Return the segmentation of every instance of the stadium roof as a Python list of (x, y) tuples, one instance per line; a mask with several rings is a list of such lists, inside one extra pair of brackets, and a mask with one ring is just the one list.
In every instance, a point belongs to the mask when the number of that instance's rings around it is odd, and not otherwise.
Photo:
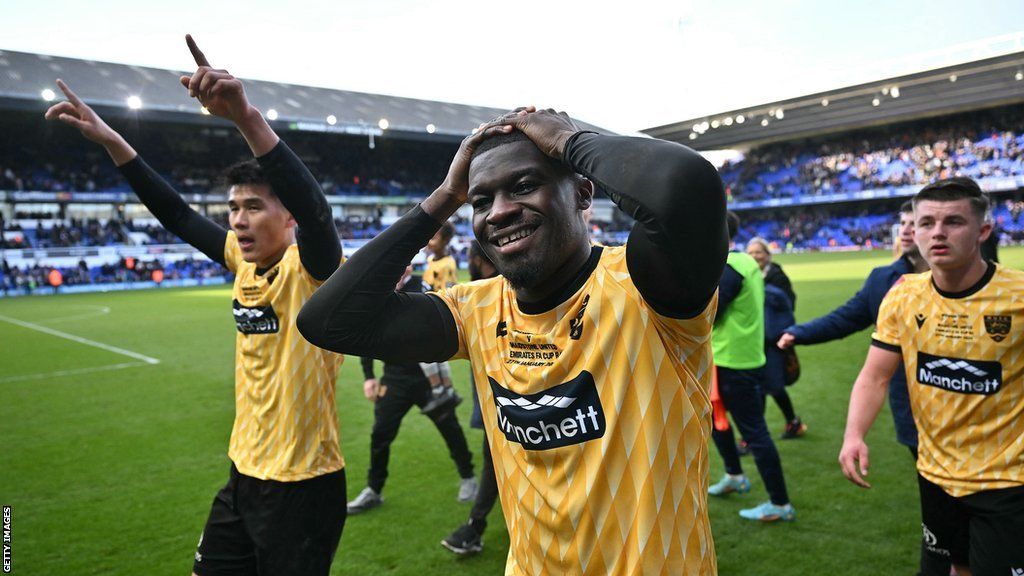
[[(271, 109), (277, 113), (275, 127), (310, 131), (379, 136), (386, 132), (400, 138), (433, 139), (440, 141), (458, 141), (479, 125), (505, 112), (501, 109), (286, 84), (267, 81), (245, 80), (246, 92), (251, 102), (271, 118)], [(216, 119), (204, 115), (197, 101), (189, 97), (177, 80), (185, 72), (11, 51), (0, 51), (0, 109), (44, 110), (46, 97), (62, 99), (54, 80), (60, 76), (81, 98), (91, 105), (125, 114), (138, 113), (170, 121), (217, 123)], [(130, 110), (130, 97), (138, 98), (131, 103), (142, 105), (138, 110)], [(609, 131), (584, 123), (580, 125), (604, 133)]]
[(650, 136), (683, 143), (698, 150), (744, 149), (770, 143), (810, 137), (1009, 104), (1024, 102), (1024, 51), (809, 95), (686, 120), (641, 131)]

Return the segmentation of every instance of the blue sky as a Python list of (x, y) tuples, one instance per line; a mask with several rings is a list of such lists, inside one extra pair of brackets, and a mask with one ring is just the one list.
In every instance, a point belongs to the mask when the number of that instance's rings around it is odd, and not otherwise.
[(213, 64), (240, 76), (403, 96), (509, 108), (526, 104), (563, 109), (575, 116), (623, 133), (702, 115), (911, 72), (1024, 48), (1024, 1), (857, 1), (639, 1), (608, 3), (547, 0), (521, 0), (513, 4), (472, 0), (434, 1), (396, 0), (200, 2), (189, 0), (158, 2), (100, 0), (91, 2), (0, 0), (0, 17), (5, 25), (0, 48), (177, 69), (193, 67), (182, 37), (188, 31), (196, 37)]

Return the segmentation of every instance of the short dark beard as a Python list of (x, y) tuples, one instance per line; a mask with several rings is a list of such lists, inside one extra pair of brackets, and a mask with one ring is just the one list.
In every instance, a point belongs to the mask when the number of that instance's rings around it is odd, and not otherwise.
[(553, 245), (546, 250), (542, 249), (533, 254), (528, 254), (510, 261), (506, 259), (498, 270), (515, 291), (534, 288), (555, 273), (565, 262), (555, 262), (550, 259), (556, 254), (555, 250), (574, 244), (573, 232), (570, 223), (553, 223), (549, 221), (546, 226), (557, 226), (552, 229)]

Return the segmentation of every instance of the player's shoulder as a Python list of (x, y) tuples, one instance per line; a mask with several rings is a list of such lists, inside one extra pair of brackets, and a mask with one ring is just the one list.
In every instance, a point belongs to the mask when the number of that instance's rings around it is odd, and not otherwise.
[(500, 276), (468, 282), (455, 284), (438, 292), (443, 298), (460, 308), (469, 309), (484, 308), (498, 301), (506, 285), (505, 279)]
[(930, 271), (919, 273), (912, 273), (904, 274), (898, 278), (889, 293), (895, 293), (908, 295), (918, 293), (930, 289), (932, 275)]
[(996, 269), (993, 275), (993, 280), (1000, 283), (1019, 285), (1024, 282), (1024, 270), (1021, 270), (1004, 266), (1000, 264), (994, 264)]

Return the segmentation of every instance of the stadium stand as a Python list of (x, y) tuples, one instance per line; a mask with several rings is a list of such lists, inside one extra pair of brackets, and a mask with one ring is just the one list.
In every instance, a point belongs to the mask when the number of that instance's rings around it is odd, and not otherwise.
[[(742, 157), (720, 166), (732, 209), (745, 212), (739, 241), (760, 235), (780, 250), (839, 250), (889, 246), (892, 218), (901, 200), (931, 180), (956, 174), (977, 178), (996, 200), (993, 218), (1005, 242), (1024, 241), (1024, 203), (1019, 192), (1024, 180), (1024, 84), (1015, 72), (1024, 62), (1024, 53), (1019, 53), (732, 112), (719, 119), (697, 118), (644, 132), (701, 149), (730, 147), (742, 151)], [(224, 167), (250, 156), (246, 144), (220, 121), (204, 114), (177, 89), (176, 72), (7, 51), (0, 53), (0, 111), (0, 130), (20, 136), (0, 141), (0, 249), (4, 250), (4, 291), (22, 294), (29, 285), (46, 286), (47, 266), (59, 268), (66, 279), (63, 289), (90, 284), (144, 282), (149, 265), (162, 270), (168, 282), (226, 279), (226, 275), (161, 227), (139, 203), (101, 150), (42, 120), (41, 115), (53, 94), (29, 92), (25, 87), (50, 85), (57, 73), (73, 82), (178, 190), (205, 214), (224, 220), (225, 189), (217, 180)], [(337, 230), (350, 254), (433, 189), (465, 132), (502, 110), (254, 81), (250, 90), (255, 105), (279, 111), (275, 125), (320, 180), (333, 208)], [(596, 241), (612, 245), (624, 243), (632, 222), (599, 197), (591, 223)], [(467, 213), (455, 223), (459, 238), (472, 236)], [(142, 109), (129, 109), (123, 100), (131, 94), (144, 94)], [(126, 255), (145, 265), (118, 273)], [(462, 262), (466, 243), (457, 238), (452, 247)], [(940, 108), (932, 96), (941, 87), (948, 96)], [(885, 96), (883, 107), (864, 101), (869, 95)]]

